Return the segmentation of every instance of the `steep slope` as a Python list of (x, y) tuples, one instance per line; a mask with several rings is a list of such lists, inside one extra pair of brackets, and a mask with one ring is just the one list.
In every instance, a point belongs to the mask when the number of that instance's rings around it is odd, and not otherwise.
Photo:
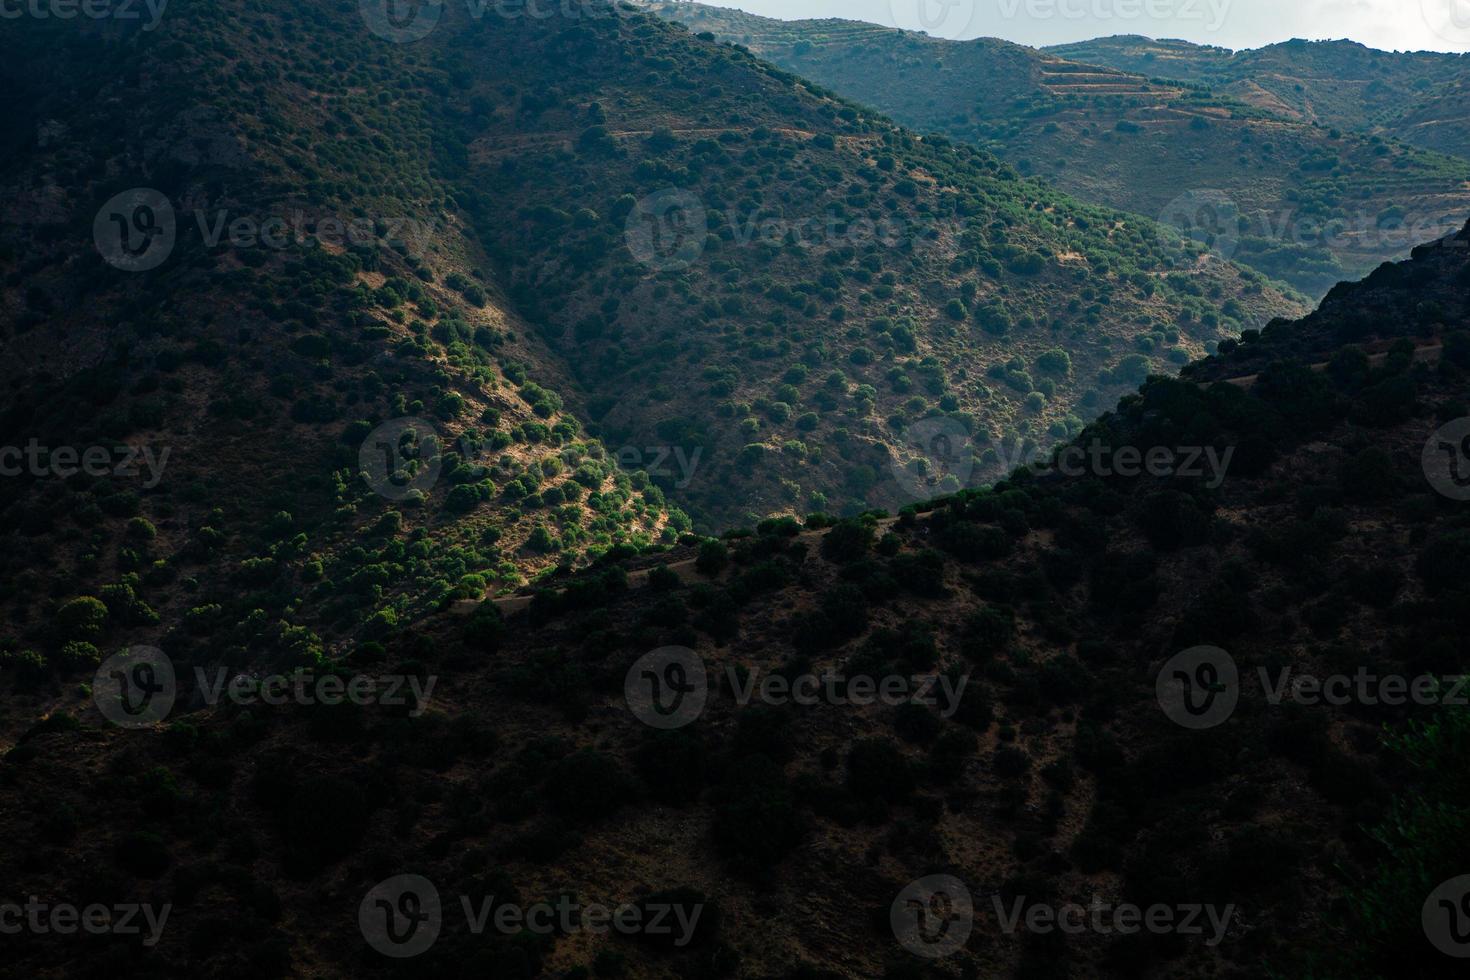
[(1391, 136), (1420, 147), (1470, 159), (1470, 127), (1466, 121), (1464, 89), (1470, 77), (1470, 56), (1429, 52), (1384, 52), (1347, 40), (1312, 42), (1299, 39), (1238, 52), (1176, 40), (1156, 40), (1135, 36), (1118, 36), (1046, 49), (1055, 55), (1162, 78), (1198, 82), (1247, 103), (1322, 126)]
[[(215, 656), (313, 663), (451, 599), (518, 585), (562, 561), (580, 564), (615, 546), (644, 547), (690, 526), (646, 480), (625, 472), (570, 408), (570, 373), (497, 291), (441, 175), (444, 152), (422, 107), (432, 96), (348, 7), (177, 2), (155, 32), (116, 32), (117, 21), (20, 20), (8, 31), (5, 70), (18, 115), (0, 167), (7, 190), (1, 247), (6, 366), (3, 573), (6, 647), (74, 673), (122, 629), (140, 642), (179, 633)], [(383, 71), (398, 79), (392, 99), (379, 86)]]
[[(1214, 244), (1225, 254), (1318, 298), (1341, 279), (1359, 278), (1387, 259), (1403, 257), (1418, 241), (1457, 230), (1470, 201), (1470, 163), (1379, 137), (1347, 134), (1304, 122), (1293, 108), (1246, 97), (1202, 69), (1178, 73), (1187, 85), (1135, 73), (1148, 57), (1129, 57), (1125, 70), (1088, 63), (1086, 45), (1046, 53), (995, 39), (955, 42), (848, 21), (779, 21), (692, 3), (658, 3), (651, 8), (698, 31), (709, 31), (841, 94), (889, 113), (906, 125), (985, 147), (1017, 167), (1087, 200), (1162, 219)], [(1422, 130), (1448, 107), (1434, 100), (1423, 107), (1417, 123)], [(1362, 103), (1343, 103), (1340, 113), (1362, 112)], [(1264, 69), (1258, 65), (1243, 77), (1258, 78)], [(1215, 49), (1200, 49), (1202, 61)]]
[[(985, 445), (1062, 439), (1094, 405), (1138, 379), (1140, 353), (1158, 368), (1292, 302), (1234, 268), (1197, 259), (1151, 222), (1085, 206), (1027, 180), (986, 154), (916, 137), (736, 50), (692, 37), (676, 25), (631, 17), (581, 22), (570, 34), (555, 20), (429, 38), (447, 72), (481, 80), (462, 96), (471, 180), (504, 190), (460, 195), (499, 261), (513, 301), (576, 371), (598, 432), (618, 445), (697, 447), (705, 462), (676, 498), (715, 524), (813, 508), (844, 510), (902, 502), (892, 471), (910, 461), (907, 433), (918, 423), (942, 415)], [(1033, 367), (1052, 348), (1068, 355), (1051, 378)], [(475, 111), (515, 85), (521, 106)], [(975, 465), (999, 473), (992, 454)]]
[[(158, 943), (119, 940), (101, 948), (25, 933), (7, 952), (29, 976), (73, 975), (85, 962), (116, 976), (265, 974), (663, 977), (1454, 976), (1459, 962), (1434, 948), (1453, 939), (1419, 923), (1425, 898), (1467, 866), (1466, 708), (1354, 698), (1318, 703), (1291, 676), (1429, 677), (1461, 673), (1466, 612), (1464, 486), (1453, 480), (1470, 376), (1470, 225), (1458, 238), (1336, 291), (1305, 321), (1276, 323), (1174, 379), (1155, 378), (1088, 430), (1051, 468), (889, 517), (779, 522), (699, 548), (696, 569), (662, 574), (635, 588), (616, 568), (539, 598), (528, 612), (503, 622), (491, 605), (390, 636), (387, 656), (437, 688), (423, 715), (370, 706), (234, 707), (184, 713), (165, 729), (111, 729), (85, 701), (33, 728), (0, 766), (0, 851), (18, 892), (63, 901), (172, 903)], [(1224, 467), (1121, 472), (1133, 460), (1208, 448)], [(946, 677), (930, 704), (908, 687), (876, 700), (877, 678)], [(1214, 685), (1184, 712), (1175, 671)], [(576, 913), (627, 905), (620, 928)]]
[(4, 69), (19, 106), (0, 164), (9, 193), (0, 241), (8, 380), (4, 401), (2, 647), (18, 670), (48, 681), (24, 710), (41, 709), (121, 640), (186, 647), (199, 663), (324, 664), (448, 603), (676, 542), (697, 515), (707, 528), (778, 511), (896, 506), (962, 480), (928, 468), (929, 441), (966, 442), (962, 478), (999, 474), (1006, 456), (1062, 440), (1119, 392), (1297, 306), (1253, 275), (1206, 257), (1148, 222), (1080, 204), (1021, 178), (989, 155), (927, 142), (803, 86), (769, 66), (629, 9), (590, 4), (582, 16), (516, 20), (456, 8), (416, 43), (350, 5), (177, 2), (153, 31), (111, 21), (15, 21)]

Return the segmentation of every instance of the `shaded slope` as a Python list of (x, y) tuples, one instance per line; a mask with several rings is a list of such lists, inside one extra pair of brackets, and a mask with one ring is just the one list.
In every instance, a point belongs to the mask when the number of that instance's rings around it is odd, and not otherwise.
[[(515, 585), (558, 562), (532, 535), (548, 523), (578, 562), (625, 541), (641, 546), (676, 533), (657, 489), (635, 488), (569, 408), (570, 374), (483, 276), (485, 260), (447, 192), (445, 154), (421, 105), (434, 97), (410, 65), (394, 59), (396, 105), (378, 96), (385, 48), (351, 9), (179, 2), (156, 32), (117, 35), (87, 23), (16, 22), (7, 58), (24, 116), (0, 163), (9, 192), (3, 234), (7, 445), (44, 449), (3, 482), (6, 645), (78, 670), (96, 651), (61, 656), (68, 641), (104, 642), (129, 629), (136, 643), (174, 633), (196, 637), (235, 660), (316, 660), (452, 598)], [(102, 597), (105, 620), (73, 637), (58, 612)], [(120, 445), (146, 448), (159, 465), (144, 469)], [(78, 473), (78, 457), (92, 450), (103, 465)], [(415, 418), (415, 430), (379, 428)], [(336, 50), (325, 63), (314, 47)]]
[[(37, 728), (0, 770), (23, 804), (9, 809), (1, 847), (26, 892), (175, 899), (175, 927), (147, 954), (119, 945), (112, 971), (286, 969), (387, 976), (402, 970), (559, 972), (622, 963), (633, 976), (1054, 976), (1451, 975), (1417, 927), (1424, 894), (1463, 865), (1465, 784), (1453, 750), (1465, 709), (1268, 702), (1257, 673), (1448, 675), (1462, 670), (1464, 513), (1421, 468), (1421, 447), (1441, 423), (1463, 414), (1470, 369), (1470, 226), (1457, 240), (1338, 291), (1306, 321), (1278, 324), (1198, 369), (1234, 377), (1268, 360), (1253, 388), (1158, 377), (1086, 432), (1078, 447), (1211, 448), (1232, 458), (1221, 483), (1190, 475), (1017, 474), (1002, 485), (937, 501), (876, 531), (876, 521), (843, 522), (816, 541), (779, 522), (731, 539), (726, 570), (705, 550), (706, 583), (624, 591), (614, 570), (503, 624), (493, 615), (435, 620), (391, 638), (388, 655), (441, 682), (429, 712), (414, 719), (381, 709), (198, 712), (169, 734), (108, 730), (90, 711)], [(413, 960), (388, 960), (363, 940), (356, 912), (378, 882), (407, 873), (425, 876), (454, 909), (460, 895), (519, 907), (567, 893), (578, 903), (681, 903), (709, 917), (686, 945), (586, 931), (470, 930), (456, 910)], [(850, 677), (945, 673), (973, 684), (946, 712), (921, 704), (738, 705), (739, 668), (788, 677), (833, 670)], [(1220, 934), (1004, 932), (1000, 910), (1061, 903), (1229, 907)], [(623, 686), (645, 653), (673, 644), (697, 652), (711, 673), (707, 707), (688, 726), (657, 732), (628, 711)], [(1211, 728), (1176, 725), (1157, 701), (1156, 682), (1178, 653), (1199, 643), (1221, 647), (1239, 669), (1238, 706)], [(976, 903), (968, 938), (928, 961), (896, 941), (890, 917), (910, 881), (939, 873), (961, 879)], [(1386, 820), (1388, 798), (1414, 790), (1446, 813), (1426, 836)], [(1448, 743), (1409, 739), (1413, 768), (1378, 733), (1416, 718), (1442, 722)], [(41, 976), (70, 965), (75, 947), (27, 941), (15, 961)], [(1416, 367), (1401, 349), (1370, 370), (1365, 347), (1440, 338), (1445, 355)], [(123, 774), (149, 768), (104, 812), (82, 805)], [(220, 814), (218, 833), (190, 814)]]

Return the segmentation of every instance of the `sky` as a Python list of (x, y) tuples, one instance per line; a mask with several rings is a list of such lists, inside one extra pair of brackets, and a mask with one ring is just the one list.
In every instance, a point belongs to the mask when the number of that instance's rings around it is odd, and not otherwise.
[(1383, 50), (1427, 50), (1470, 54), (1470, 0), (701, 0), (712, 5), (740, 8), (754, 14), (784, 19), (838, 17), (915, 30), (950, 39), (992, 36), (1039, 47), (1120, 34), (1140, 34), (1158, 38), (1174, 38), (1235, 49), (1257, 47), (1294, 38), (1318, 40), (1347, 38)]

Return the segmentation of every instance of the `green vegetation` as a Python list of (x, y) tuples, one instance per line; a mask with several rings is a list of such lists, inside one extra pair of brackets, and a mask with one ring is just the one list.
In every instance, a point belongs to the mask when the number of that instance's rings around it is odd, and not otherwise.
[[(986, 148), (1017, 168), (1087, 201), (1157, 218), (1269, 277), (1317, 297), (1341, 280), (1358, 278), (1425, 239), (1457, 229), (1470, 205), (1470, 127), (1449, 107), (1462, 99), (1470, 70), (1452, 55), (1379, 53), (1348, 42), (1282, 44), (1231, 56), (1220, 49), (1131, 37), (1103, 39), (1041, 51), (994, 39), (952, 42), (854, 21), (780, 21), (695, 3), (650, 3), (658, 14), (742, 44), (778, 65), (917, 129)], [(1432, 83), (1427, 93), (1410, 84), (1422, 78)], [(1009, 268), (1035, 268), (1029, 258)]]

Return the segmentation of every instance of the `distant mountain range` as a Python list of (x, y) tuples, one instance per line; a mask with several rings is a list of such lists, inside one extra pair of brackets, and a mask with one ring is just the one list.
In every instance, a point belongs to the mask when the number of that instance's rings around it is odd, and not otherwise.
[(1240, 261), (1318, 298), (1340, 279), (1357, 278), (1423, 240), (1456, 230), (1470, 207), (1470, 161), (1449, 154), (1470, 151), (1470, 123), (1461, 107), (1470, 60), (1447, 55), (1395, 55), (1347, 43), (1290, 43), (1238, 54), (1176, 42), (1119, 37), (1040, 51), (996, 39), (954, 42), (854, 21), (780, 21), (698, 4), (665, 2), (651, 8), (690, 27), (736, 43), (842, 95), (884, 111), (908, 126), (982, 146), (1016, 166), (1083, 199), (1164, 220)]

